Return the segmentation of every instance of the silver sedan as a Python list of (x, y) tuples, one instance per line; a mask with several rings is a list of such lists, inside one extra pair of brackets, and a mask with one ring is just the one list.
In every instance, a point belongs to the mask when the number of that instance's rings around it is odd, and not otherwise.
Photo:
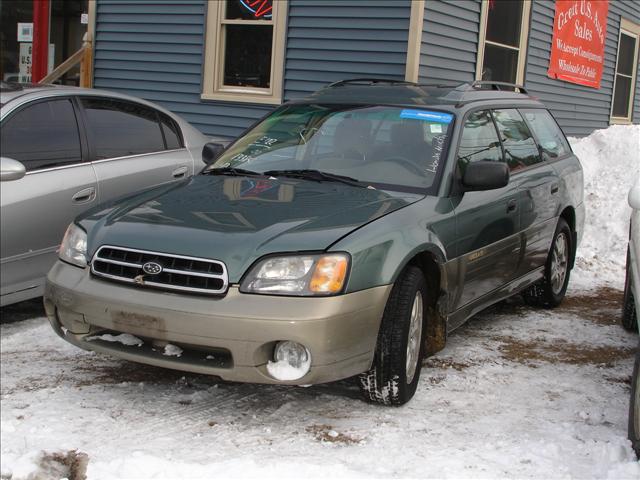
[(42, 295), (45, 276), (57, 258), (56, 251), (66, 228), (74, 217), (97, 204), (161, 184), (178, 181), (199, 172), (203, 168), (202, 149), (209, 139), (178, 116), (150, 102), (124, 95), (100, 90), (42, 85), (23, 85), (2, 83), (0, 90), (0, 130), (1, 138), (0, 193), (1, 279), (0, 302), (2, 306)]

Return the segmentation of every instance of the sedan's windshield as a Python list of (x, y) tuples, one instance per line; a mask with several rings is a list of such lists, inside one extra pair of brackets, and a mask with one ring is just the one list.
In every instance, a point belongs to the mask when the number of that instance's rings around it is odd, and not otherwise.
[(453, 119), (452, 114), (425, 109), (381, 106), (325, 105), (295, 104), (283, 107), (268, 117), (236, 142), (208, 169), (234, 169), (274, 175), (331, 180), (330, 176), (319, 177), (318, 172), (348, 177), (363, 184), (383, 188), (403, 187), (426, 189), (434, 184)]

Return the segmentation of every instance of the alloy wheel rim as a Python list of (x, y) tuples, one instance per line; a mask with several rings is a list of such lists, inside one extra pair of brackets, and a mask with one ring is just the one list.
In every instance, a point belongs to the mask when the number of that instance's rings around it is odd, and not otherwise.
[(420, 344), (423, 320), (423, 303), (421, 291), (417, 291), (412, 306), (410, 321), (408, 336), (406, 358), (406, 380), (408, 385), (412, 382), (416, 372), (419, 360)]
[(550, 279), (552, 291), (554, 295), (559, 294), (564, 285), (568, 267), (568, 243), (566, 235), (563, 231), (557, 236), (552, 249), (552, 255), (550, 273)]

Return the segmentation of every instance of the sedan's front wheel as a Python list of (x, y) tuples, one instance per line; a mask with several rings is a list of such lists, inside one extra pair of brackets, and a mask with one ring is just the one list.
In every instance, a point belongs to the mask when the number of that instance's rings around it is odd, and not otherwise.
[(625, 329), (631, 331), (638, 331), (637, 312), (636, 312), (632, 280), (630, 260), (630, 253), (627, 249), (626, 272), (624, 290), (622, 314), (622, 324)]
[(403, 272), (393, 287), (385, 309), (378, 337), (375, 356), (371, 369), (359, 376), (361, 392), (367, 401), (386, 405), (402, 405), (412, 398), (416, 390), (420, 374), (426, 323), (426, 304), (427, 295), (425, 279), (421, 269), (410, 265)]

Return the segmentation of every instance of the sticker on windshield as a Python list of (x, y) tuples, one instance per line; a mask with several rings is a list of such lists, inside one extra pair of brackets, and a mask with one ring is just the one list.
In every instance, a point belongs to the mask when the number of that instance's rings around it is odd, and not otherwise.
[(415, 119), (440, 123), (449, 124), (453, 119), (453, 115), (445, 113), (430, 111), (417, 110), (409, 109), (405, 109), (401, 111), (400, 117), (407, 119)]

